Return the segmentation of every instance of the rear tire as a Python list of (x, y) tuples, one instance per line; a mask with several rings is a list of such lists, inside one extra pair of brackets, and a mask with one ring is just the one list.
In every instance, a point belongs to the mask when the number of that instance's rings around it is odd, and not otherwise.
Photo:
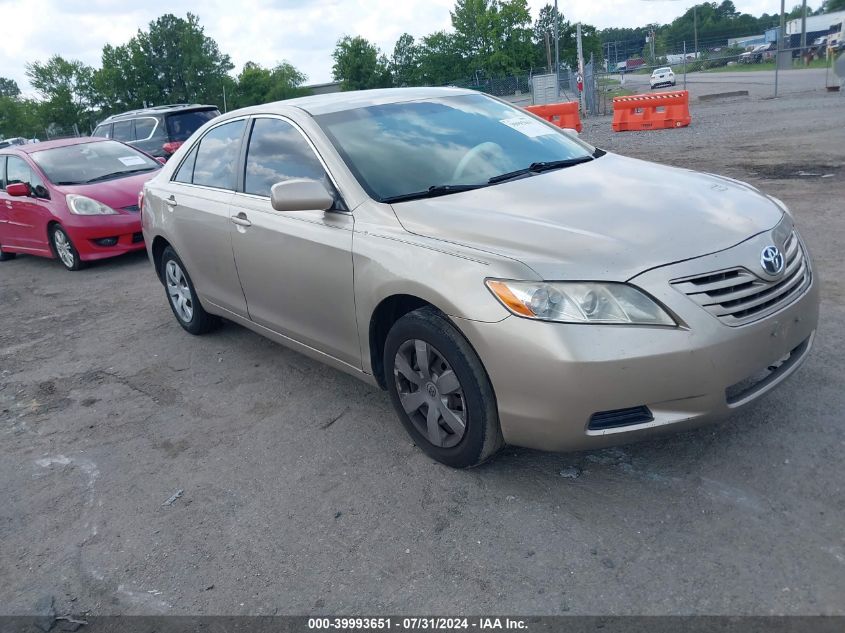
[(86, 264), (82, 261), (76, 248), (64, 228), (59, 225), (52, 225), (49, 231), (50, 240), (53, 251), (60, 263), (69, 271), (77, 271), (83, 269)]
[(494, 455), (504, 444), (498, 417), (497, 405), (492, 386), (481, 361), (466, 339), (443, 314), (431, 307), (425, 307), (406, 314), (394, 324), (387, 336), (384, 352), (385, 379), (392, 403), (404, 427), (418, 446), (433, 459), (454, 468), (469, 468), (482, 463)]
[(0, 246), (0, 262), (4, 261), (8, 261), (13, 259), (16, 257), (16, 253), (11, 253), (2, 251), (2, 246)]
[(216, 329), (221, 323), (220, 318), (206, 312), (199, 301), (193, 284), (184, 265), (172, 247), (167, 246), (162, 254), (160, 271), (171, 310), (179, 323), (185, 330), (194, 335), (201, 335)]

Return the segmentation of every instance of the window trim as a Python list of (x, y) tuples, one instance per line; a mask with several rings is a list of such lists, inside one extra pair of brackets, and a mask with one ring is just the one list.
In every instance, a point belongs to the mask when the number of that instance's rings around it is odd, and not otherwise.
[[(261, 200), (270, 200), (270, 197), (244, 191), (245, 183), (246, 160), (248, 152), (248, 145), (255, 121), (259, 119), (278, 119), (291, 125), (301, 135), (317, 158), (324, 170), (338, 195), (343, 206), (347, 207), (342, 191), (323, 157), (311, 139), (298, 123), (285, 115), (267, 113), (252, 115), (248, 126), (249, 133), (246, 137), (243, 144), (243, 155), (240, 160), (239, 187), (235, 194)], [(343, 209), (331, 209), (332, 213), (352, 215), (351, 211)]]
[(154, 121), (154, 125), (151, 132), (147, 137), (143, 138), (137, 138), (132, 141), (134, 142), (151, 140), (158, 128), (159, 124), (159, 118), (152, 116), (141, 116), (133, 119), (133, 131), (137, 131), (137, 121), (141, 119), (148, 119)]
[[(213, 191), (225, 191), (236, 193), (241, 183), (238, 174), (239, 165), (242, 161), (246, 132), (249, 127), (250, 116), (245, 115), (221, 121), (208, 129), (188, 149), (178, 164), (174, 169), (168, 181), (169, 183), (181, 186), (186, 186)], [(224, 125), (239, 121), (244, 121), (245, 123), (239, 143), (236, 161), (236, 180), (234, 189), (195, 184), (194, 182), (187, 183), (176, 181), (175, 176), (182, 166), (194, 147), (197, 147), (197, 158), (198, 156), (198, 147), (202, 142), (207, 134)], [(192, 175), (192, 182), (195, 170), (195, 163)]]

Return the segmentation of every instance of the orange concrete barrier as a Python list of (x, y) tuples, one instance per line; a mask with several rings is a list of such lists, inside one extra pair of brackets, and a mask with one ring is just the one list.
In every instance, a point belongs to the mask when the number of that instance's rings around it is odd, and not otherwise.
[(639, 95), (613, 97), (613, 114), (612, 129), (617, 132), (622, 131), (632, 131), (671, 128), (688, 126), (692, 120), (689, 111), (689, 95), (686, 90)]
[(579, 117), (578, 102), (574, 101), (554, 104), (528, 106), (524, 109), (550, 122), (559, 127), (564, 128), (575, 129), (580, 133), (583, 127)]

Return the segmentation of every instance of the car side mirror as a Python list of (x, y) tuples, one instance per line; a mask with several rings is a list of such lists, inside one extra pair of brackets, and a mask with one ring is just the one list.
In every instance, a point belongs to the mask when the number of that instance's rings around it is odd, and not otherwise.
[(167, 158), (159, 156), (160, 157), (156, 157), (156, 161), (163, 165), (165, 165), (167, 162)]
[(28, 183), (11, 183), (6, 186), (6, 192), (9, 196), (20, 197), (25, 197), (31, 195), (31, 191), (30, 187)]
[(277, 183), (271, 187), (271, 206), (278, 211), (294, 211), (315, 210), (326, 211), (334, 207), (334, 197), (328, 190), (323, 183), (317, 180), (304, 178), (298, 178)]

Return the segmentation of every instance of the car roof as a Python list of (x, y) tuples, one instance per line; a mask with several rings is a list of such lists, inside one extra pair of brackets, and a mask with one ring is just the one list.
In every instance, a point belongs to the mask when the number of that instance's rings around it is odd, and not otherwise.
[(12, 149), (27, 154), (35, 153), (39, 151), (95, 142), (103, 142), (111, 139), (88, 137), (74, 137), (69, 138), (38, 142), (21, 145), (14, 145), (4, 149)]
[(283, 113), (287, 108), (294, 107), (305, 111), (312, 115), (318, 115), (378, 105), (453, 96), (480, 94), (476, 91), (449, 87), (445, 88), (394, 88), (332, 93), (302, 97), (245, 108), (229, 112), (226, 116), (260, 113)]
[(198, 104), (169, 104), (132, 110), (112, 115), (108, 117), (97, 125), (101, 125), (126, 118), (134, 118), (159, 114), (169, 114), (177, 112), (181, 112), (199, 110), (218, 109), (217, 105), (205, 104)]

